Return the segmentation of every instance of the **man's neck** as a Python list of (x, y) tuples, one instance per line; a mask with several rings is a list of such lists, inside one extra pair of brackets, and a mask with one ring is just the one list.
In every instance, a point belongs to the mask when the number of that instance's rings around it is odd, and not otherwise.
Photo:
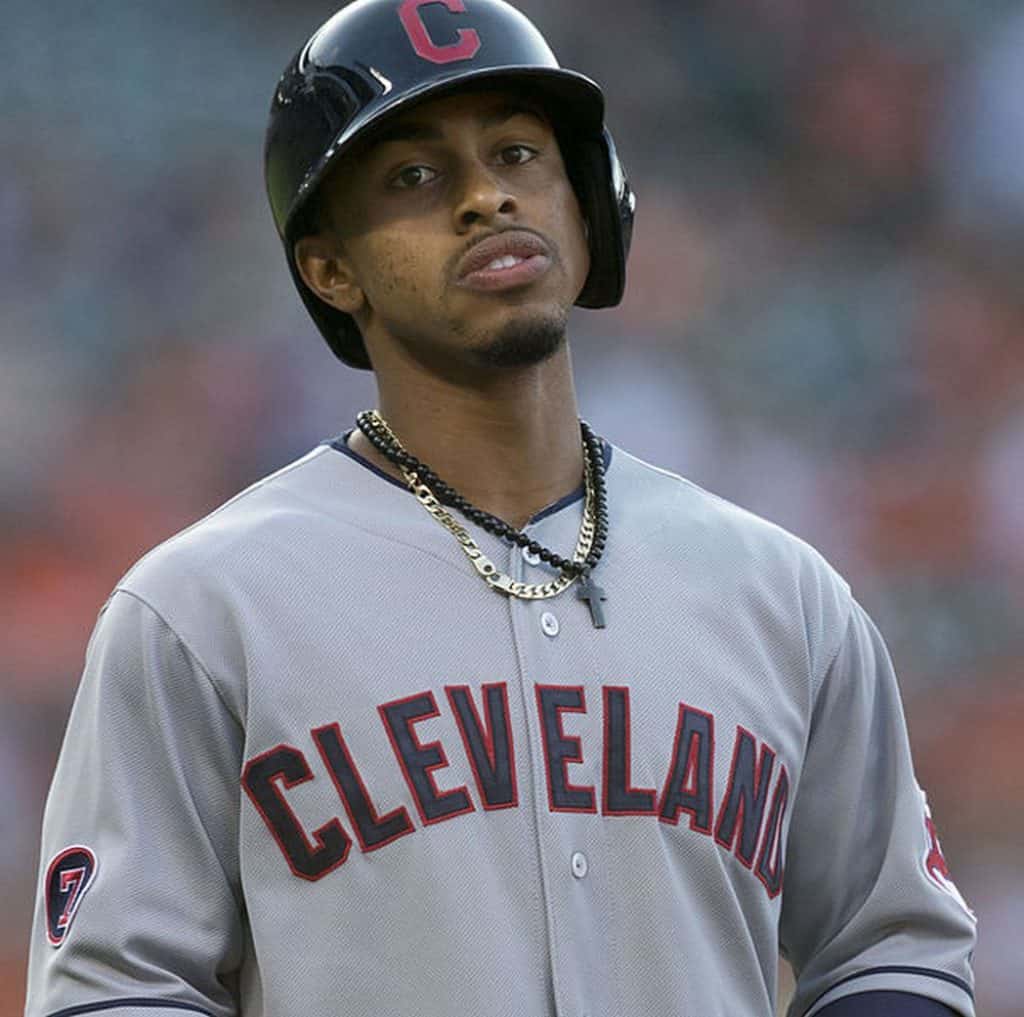
[[(545, 363), (522, 371), (509, 371), (478, 386), (455, 385), (433, 376), (421, 380), (415, 387), (388, 385), (388, 379), (378, 378), (381, 413), (403, 445), (470, 502), (520, 529), (540, 510), (579, 487), (584, 472), (577, 406), (567, 348)], [(400, 480), (402, 474), (357, 430), (349, 440), (353, 450)]]

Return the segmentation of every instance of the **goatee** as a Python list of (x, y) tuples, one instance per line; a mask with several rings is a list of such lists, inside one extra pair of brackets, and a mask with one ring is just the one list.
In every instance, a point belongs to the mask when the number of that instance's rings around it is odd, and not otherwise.
[(554, 355), (564, 345), (567, 321), (558, 317), (544, 317), (527, 320), (520, 320), (509, 322), (485, 344), (475, 348), (474, 355), (481, 364), (493, 367), (525, 367), (542, 363)]

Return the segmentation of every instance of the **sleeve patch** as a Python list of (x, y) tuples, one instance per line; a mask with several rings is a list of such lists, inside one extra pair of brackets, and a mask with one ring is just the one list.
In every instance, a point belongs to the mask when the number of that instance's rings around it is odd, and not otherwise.
[(47, 869), (44, 890), (44, 904), (46, 915), (46, 930), (49, 943), (55, 947), (60, 947), (66, 938), (83, 896), (93, 881), (97, 868), (96, 856), (89, 847), (75, 845), (64, 849), (53, 858)]

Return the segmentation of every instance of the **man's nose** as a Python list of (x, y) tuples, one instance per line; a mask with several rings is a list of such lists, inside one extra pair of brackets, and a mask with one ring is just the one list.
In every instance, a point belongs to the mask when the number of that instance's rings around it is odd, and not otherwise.
[(510, 192), (504, 181), (487, 166), (476, 161), (462, 170), (461, 191), (454, 210), (456, 229), (462, 232), (479, 222), (488, 222), (499, 216), (513, 216), (517, 209), (516, 199)]

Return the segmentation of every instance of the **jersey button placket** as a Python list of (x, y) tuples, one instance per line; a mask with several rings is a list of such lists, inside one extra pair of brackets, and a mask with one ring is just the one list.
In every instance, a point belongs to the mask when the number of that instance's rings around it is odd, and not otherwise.
[[(560, 670), (558, 644), (568, 637), (562, 608), (570, 594), (567, 590), (557, 597), (531, 601), (522, 600), (512, 605), (513, 627), (519, 650), (524, 692), (529, 698), (535, 726), (531, 732), (531, 753), (538, 826), (540, 863), (543, 870), (556, 1017), (579, 1017), (592, 1011), (584, 989), (587, 964), (582, 963), (577, 894), (585, 885), (573, 871), (580, 866), (573, 859), (584, 832), (574, 828), (583, 817), (553, 814), (550, 807), (545, 758), (536, 705), (536, 686), (566, 684), (567, 676)], [(557, 574), (542, 563), (534, 566), (527, 553), (511, 554), (510, 575), (530, 583), (545, 582)], [(535, 538), (547, 547), (572, 543), (580, 520), (571, 512), (561, 527)], [(569, 725), (579, 718), (570, 715)]]

